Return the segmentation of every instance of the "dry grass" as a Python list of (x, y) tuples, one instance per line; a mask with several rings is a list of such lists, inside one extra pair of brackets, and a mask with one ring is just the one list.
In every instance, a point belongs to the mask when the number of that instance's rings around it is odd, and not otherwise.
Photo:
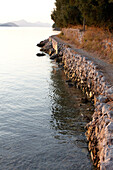
[(68, 40), (67, 39), (64, 35), (62, 31), (61, 33), (57, 35), (58, 37), (64, 40)]
[(109, 62), (113, 62), (113, 53), (112, 49), (109, 44), (109, 43), (113, 44), (113, 34), (110, 33), (110, 32), (102, 30), (103, 29), (97, 28), (92, 27), (92, 28), (87, 29), (87, 30), (84, 35), (81, 45), (81, 48), (83, 48), (88, 51), (92, 52), (96, 52), (99, 56), (105, 60), (109, 60)]
[[(69, 37), (68, 35), (68, 38), (64, 36), (64, 34), (62, 33), (58, 36), (64, 40), (69, 41), (69, 40), (79, 48), (82, 48), (89, 52), (94, 53), (96, 53), (98, 57), (102, 58), (103, 59), (112, 63), (113, 63), (113, 51), (111, 47), (111, 44), (113, 44), (113, 33), (110, 33), (110, 32), (106, 30), (106, 31), (100, 28), (90, 27), (86, 27), (86, 30), (82, 39), (82, 42), (81, 43), (77, 41), (76, 37), (73, 36)], [(80, 29), (82, 28), (81, 26), (77, 27), (78, 26), (74, 26), (70, 28), (76, 29)]]
[[(78, 25), (74, 26), (73, 25), (69, 25), (68, 28), (77, 29), (83, 30), (83, 26), (82, 25)], [(88, 29), (87, 25), (86, 27), (86, 31)]]

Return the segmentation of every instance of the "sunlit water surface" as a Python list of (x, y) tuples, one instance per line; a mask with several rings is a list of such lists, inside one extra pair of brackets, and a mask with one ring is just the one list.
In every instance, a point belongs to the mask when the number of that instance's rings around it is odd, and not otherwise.
[(91, 104), (80, 104), (82, 95), (78, 89), (73, 88), (69, 88), (65, 81), (65, 77), (63, 73), (54, 62), (50, 61), (49, 56), (47, 55), (43, 57), (37, 57), (36, 54), (40, 51), (36, 44), (50, 35), (55, 34), (48, 28), (0, 28), (0, 170), (35, 170), (87, 170), (93, 169), (93, 168), (87, 148), (84, 126), (88, 122), (84, 115), (86, 114), (90, 115), (93, 113), (87, 110)]

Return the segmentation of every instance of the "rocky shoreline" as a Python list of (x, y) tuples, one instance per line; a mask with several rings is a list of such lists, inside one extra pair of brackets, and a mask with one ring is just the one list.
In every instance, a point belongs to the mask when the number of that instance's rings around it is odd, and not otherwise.
[(50, 59), (54, 59), (57, 63), (58, 61), (59, 66), (63, 68), (66, 75), (71, 83), (69, 83), (75, 85), (78, 87), (83, 91), (84, 95), (84, 99), (93, 102), (95, 108), (94, 113), (92, 117), (92, 121), (87, 124), (86, 129), (86, 136), (89, 143), (88, 146), (94, 165), (98, 168), (102, 170), (107, 169), (112, 170), (113, 168), (113, 161), (112, 163), (113, 157), (113, 86), (112, 86), (107, 82), (105, 77), (103, 73), (99, 70), (98, 66), (92, 61), (91, 61), (86, 57), (78, 54), (74, 51), (67, 45), (61, 43), (55, 40), (53, 36), (48, 38), (50, 39), (42, 41), (41, 43), (37, 44), (37, 46), (41, 47), (41, 51), (42, 51), (49, 54), (50, 55)]

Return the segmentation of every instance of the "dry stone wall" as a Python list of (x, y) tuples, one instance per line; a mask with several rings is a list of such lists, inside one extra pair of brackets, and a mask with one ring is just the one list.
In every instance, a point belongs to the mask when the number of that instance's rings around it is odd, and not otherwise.
[(58, 46), (59, 46), (57, 41), (54, 39), (50, 37), (49, 40), (52, 44), (52, 46), (56, 52), (57, 55), (58, 52)]
[(90, 100), (94, 101), (95, 110), (93, 115), (92, 117), (92, 121), (87, 124), (86, 129), (86, 135), (87, 139), (89, 142), (88, 147), (91, 154), (91, 157), (95, 166), (96, 166), (102, 170), (112, 170), (113, 168), (113, 87), (108, 84), (103, 74), (99, 70), (98, 66), (96, 65), (91, 61), (87, 59), (87, 57), (79, 55), (74, 53), (71, 48), (68, 48), (64, 45), (59, 43), (53, 38), (50, 37), (49, 42), (50, 43), (51, 41), (53, 47), (55, 48), (57, 42), (57, 47), (58, 51), (57, 52), (59, 56), (62, 56), (62, 62), (64, 69), (65, 74), (67, 75), (69, 79), (79, 86), (80, 88), (84, 93), (88, 100)]
[(71, 36), (71, 39), (79, 42), (80, 43), (81, 43), (84, 35), (84, 32), (79, 29), (77, 29), (67, 28), (69, 29), (63, 28), (62, 31), (64, 35), (68, 40), (69, 37), (69, 40)]

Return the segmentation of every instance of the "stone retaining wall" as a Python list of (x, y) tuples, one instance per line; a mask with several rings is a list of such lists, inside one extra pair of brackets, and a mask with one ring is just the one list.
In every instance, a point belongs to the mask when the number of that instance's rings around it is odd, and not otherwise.
[(52, 46), (56, 52), (57, 55), (58, 51), (58, 42), (54, 39), (50, 37), (49, 40), (51, 43), (52, 41)]
[(80, 29), (75, 29), (69, 28), (65, 29), (67, 28), (63, 28), (62, 31), (64, 35), (68, 40), (69, 37), (69, 40), (71, 36), (71, 39), (79, 42), (80, 43), (81, 43), (83, 39), (84, 33), (83, 31), (80, 31)]
[(84, 56), (79, 55), (74, 53), (71, 48), (69, 48), (65, 47), (65, 45), (58, 43), (54, 38), (50, 38), (51, 44), (55, 49), (56, 51), (56, 45), (57, 47), (57, 52), (58, 54), (62, 54), (62, 62), (64, 69), (65, 74), (67, 75), (69, 79), (70, 79), (81, 88), (81, 89), (87, 97), (88, 99), (94, 101), (95, 110), (93, 115), (92, 117), (92, 121), (87, 124), (86, 129), (87, 129), (86, 133), (87, 139), (89, 142), (88, 146), (89, 150), (91, 153), (91, 157), (95, 166), (96, 166), (102, 170), (112, 170), (113, 168), (113, 161), (112, 163), (113, 157), (113, 87), (108, 84), (105, 79), (104, 75), (100, 72), (98, 67), (91, 61), (90, 61)]

